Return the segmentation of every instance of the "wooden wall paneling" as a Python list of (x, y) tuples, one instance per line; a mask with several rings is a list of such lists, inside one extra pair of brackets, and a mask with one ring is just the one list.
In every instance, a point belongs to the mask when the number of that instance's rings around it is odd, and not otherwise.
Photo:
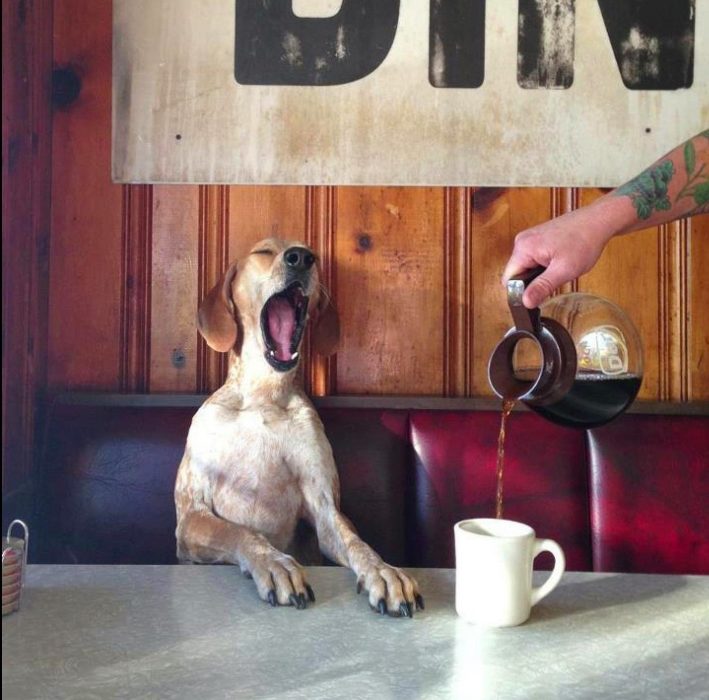
[(150, 352), (150, 392), (168, 392), (191, 393), (197, 391), (197, 352), (198, 336), (196, 321), (199, 292), (199, 218), (200, 188), (196, 186), (174, 185), (158, 185), (153, 188)]
[(443, 380), (445, 396), (468, 396), (472, 394), (473, 364), (472, 349), (474, 345), (474, 333), (472, 283), (472, 187), (451, 187), (444, 190), (444, 258), (446, 302), (442, 322), (444, 326)]
[(688, 253), (687, 276), (687, 306), (685, 319), (687, 324), (687, 354), (688, 398), (694, 401), (709, 400), (709, 282), (707, 278), (709, 271), (709, 214), (699, 215), (689, 220), (687, 228), (687, 247)]
[(48, 287), (48, 252), (50, 220), (51, 162), (51, 120), (52, 0), (37, 0), (32, 3), (10, 1), (2, 3), (2, 323), (2, 454), (3, 532), (7, 522), (15, 517), (27, 519), (31, 526), (31, 481), (35, 449), (35, 434), (41, 430), (41, 412), (38, 405), (46, 383), (46, 335)]
[(659, 226), (660, 252), (660, 267), (658, 271), (660, 286), (659, 363), (659, 396), (661, 400), (686, 401), (689, 396), (687, 303), (688, 281), (688, 223), (686, 219)]
[(122, 251), (121, 327), (120, 386), (122, 391), (133, 393), (146, 393), (149, 387), (151, 322), (153, 188), (149, 185), (128, 185), (123, 187), (123, 206), (121, 215), (123, 224)]
[(444, 198), (442, 188), (343, 187), (337, 189), (335, 299), (340, 311), (342, 339), (337, 358), (337, 394), (408, 394), (439, 395), (443, 393), (444, 337), (442, 321), (446, 296), (443, 234)]
[(234, 260), (245, 254), (259, 240), (271, 236), (285, 239), (306, 240), (306, 220), (307, 188), (303, 186), (230, 186), (229, 191), (229, 247), (230, 259)]
[(554, 213), (555, 201), (553, 191), (547, 188), (481, 188), (473, 194), (472, 229), (472, 274), (475, 335), (472, 349), (473, 365), (472, 394), (478, 396), (491, 395), (487, 374), (487, 366), (491, 352), (507, 330), (513, 325), (501, 279), (504, 267), (512, 251), (515, 236), (525, 229), (550, 219)]
[[(664, 330), (669, 322), (667, 297), (669, 290), (665, 283), (669, 274), (674, 274), (668, 255), (669, 242), (665, 233), (656, 228), (634, 232), (611, 240), (593, 269), (578, 280), (578, 291), (595, 294), (613, 301), (626, 311), (636, 325), (641, 335), (644, 352), (644, 377), (638, 398), (652, 400), (667, 399), (667, 384), (661, 383), (660, 379), (671, 360), (669, 355), (670, 347)], [(584, 189), (581, 194), (581, 205), (586, 205), (602, 194), (598, 189)]]
[(88, 389), (116, 391), (120, 388), (121, 335), (120, 330), (121, 308), (122, 212), (123, 198), (122, 187), (111, 182), (111, 65), (112, 21), (111, 4), (86, 0), (56, 0), (54, 4), (54, 60), (56, 68), (65, 68), (80, 78), (81, 89), (77, 99), (55, 110), (53, 124), (52, 181), (52, 225), (50, 267), (48, 382), (52, 389)]
[[(198, 304), (221, 277), (230, 264), (229, 239), (229, 213), (230, 201), (229, 188), (225, 186), (199, 186), (198, 273)], [(226, 375), (228, 354), (215, 352), (209, 348), (202, 337), (198, 335), (197, 346), (197, 388), (200, 393), (210, 393), (220, 386)]]
[[(305, 230), (305, 240), (319, 258), (320, 281), (325, 293), (329, 295), (334, 308), (338, 309), (337, 303), (332, 297), (332, 291), (335, 287), (335, 259), (334, 229), (336, 213), (337, 189), (331, 186), (309, 186), (306, 191)], [(303, 344), (305, 354), (303, 368), (303, 378), (306, 391), (315, 396), (324, 396), (336, 393), (336, 371), (337, 353), (327, 359), (310, 351), (309, 333)]]
[[(580, 194), (581, 190), (578, 188), (550, 188), (551, 202), (551, 217), (555, 218), (575, 209), (579, 207)], [(574, 292), (577, 291), (579, 281), (575, 279), (565, 284), (554, 293), (559, 294)]]

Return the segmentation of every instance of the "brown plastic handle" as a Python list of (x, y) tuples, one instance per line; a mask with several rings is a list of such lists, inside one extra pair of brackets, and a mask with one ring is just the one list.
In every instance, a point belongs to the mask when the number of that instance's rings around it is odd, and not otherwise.
[(509, 279), (507, 283), (507, 301), (517, 330), (525, 331), (536, 336), (540, 333), (540, 312), (538, 308), (528, 309), (523, 305), (522, 298), (525, 290), (534, 279), (544, 272), (546, 268), (539, 266), (523, 272)]

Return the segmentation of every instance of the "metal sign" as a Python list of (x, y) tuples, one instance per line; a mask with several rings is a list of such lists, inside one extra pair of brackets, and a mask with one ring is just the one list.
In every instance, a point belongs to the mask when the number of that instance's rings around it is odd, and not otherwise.
[(608, 186), (620, 184), (676, 145), (709, 125), (709, 0), (283, 0), (114, 0), (113, 170), (116, 181), (334, 184)]

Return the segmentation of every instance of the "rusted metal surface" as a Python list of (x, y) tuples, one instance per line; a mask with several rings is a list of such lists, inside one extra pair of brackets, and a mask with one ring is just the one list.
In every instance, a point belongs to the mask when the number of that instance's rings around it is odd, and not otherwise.
[[(652, 23), (602, 13), (597, 0), (522, 3), (512, 0), (460, 5), (471, 19), (469, 35), (455, 30), (455, 15), (439, 0), (361, 4), (363, 21), (355, 20), (351, 0), (344, 0), (333, 17), (304, 17), (283, 11), (262, 16), (271, 23), (262, 36), (252, 12), (249, 32), (237, 25), (242, 5), (260, 10), (288, 3), (235, 3), (231, 0), (118, 0), (114, 3), (113, 172), (117, 181), (348, 184), (418, 184), (615, 186), (709, 123), (709, 73), (700, 67), (709, 65), (709, 12), (694, 12), (694, 0), (680, 0), (687, 17), (677, 24), (675, 44), (686, 46), (683, 55), (694, 67), (689, 88), (647, 90), (626, 84), (636, 62), (666, 61), (668, 38), (648, 39)], [(441, 49), (454, 41), (484, 41), (484, 63), (468, 81), (482, 81), (478, 87), (451, 87), (446, 80), (462, 80), (445, 61), (472, 60), (475, 46), (462, 47), (461, 52)], [(260, 70), (264, 41), (276, 51), (276, 60)], [(635, 53), (618, 64), (613, 51), (624, 46)], [(539, 64), (531, 69), (518, 52), (532, 52)], [(341, 84), (331, 84), (346, 75), (363, 77)], [(343, 65), (337, 71), (329, 65), (333, 60)], [(634, 12), (647, 13), (648, 2)]]

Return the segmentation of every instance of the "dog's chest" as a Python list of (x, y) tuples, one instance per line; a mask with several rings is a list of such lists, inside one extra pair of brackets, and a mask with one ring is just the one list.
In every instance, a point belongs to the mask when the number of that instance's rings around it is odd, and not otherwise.
[(239, 473), (245, 470), (255, 474), (266, 470), (271, 478), (278, 479), (278, 474), (273, 472), (287, 471), (288, 457), (292, 449), (292, 427), (286, 411), (275, 410), (221, 412), (217, 418), (205, 416), (193, 423), (188, 442), (192, 455), (209, 470), (215, 470), (226, 476), (231, 473)]
[(215, 509), (224, 517), (236, 522), (247, 522), (265, 531), (278, 531), (292, 527), (301, 509), (302, 499), (297, 477), (289, 458), (297, 446), (295, 434), (297, 430), (287, 411), (275, 409), (254, 411), (215, 411), (211, 410), (195, 419), (187, 441), (192, 463), (210, 485), (211, 499)]

